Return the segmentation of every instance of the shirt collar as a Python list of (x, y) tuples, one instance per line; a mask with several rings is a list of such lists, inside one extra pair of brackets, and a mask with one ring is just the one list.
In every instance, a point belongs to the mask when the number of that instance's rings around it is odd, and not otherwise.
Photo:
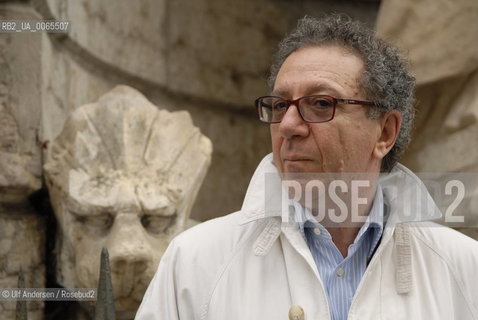
[(381, 234), (383, 232), (384, 224), (384, 207), (383, 192), (380, 186), (381, 185), (377, 185), (376, 193), (372, 207), (368, 216), (364, 224), (361, 228), (356, 238), (355, 242), (359, 241), (363, 235), (370, 227), (379, 228)]
[[(378, 234), (381, 234), (383, 232), (384, 224), (384, 206), (383, 191), (380, 185), (377, 185), (376, 193), (374, 199), (372, 206), (366, 220), (360, 229), (355, 239), (354, 243), (358, 242), (367, 231), (371, 228), (378, 228)], [(298, 225), (300, 231), (304, 236), (304, 226), (314, 226), (319, 228), (323, 231), (326, 230), (324, 226), (317, 222), (309, 210), (305, 208), (300, 204), (296, 202), (291, 200), (290, 206), (293, 206), (295, 214), (295, 218)], [(328, 235), (328, 232), (324, 233)]]

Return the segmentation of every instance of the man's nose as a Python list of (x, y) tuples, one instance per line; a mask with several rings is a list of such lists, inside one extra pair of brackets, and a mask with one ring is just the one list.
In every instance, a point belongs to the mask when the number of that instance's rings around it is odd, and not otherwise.
[(286, 112), (282, 120), (279, 125), (279, 131), (284, 138), (289, 139), (296, 137), (306, 137), (309, 133), (309, 125), (305, 122), (300, 114), (297, 105), (291, 105)]

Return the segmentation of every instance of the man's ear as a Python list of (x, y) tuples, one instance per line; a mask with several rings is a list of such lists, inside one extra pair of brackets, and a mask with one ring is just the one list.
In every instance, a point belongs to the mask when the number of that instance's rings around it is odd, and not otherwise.
[(381, 130), (378, 133), (378, 138), (374, 148), (373, 153), (374, 157), (380, 160), (384, 158), (387, 153), (391, 150), (395, 143), (398, 137), (400, 130), (402, 119), (400, 112), (396, 110), (391, 110), (382, 115), (379, 121)]

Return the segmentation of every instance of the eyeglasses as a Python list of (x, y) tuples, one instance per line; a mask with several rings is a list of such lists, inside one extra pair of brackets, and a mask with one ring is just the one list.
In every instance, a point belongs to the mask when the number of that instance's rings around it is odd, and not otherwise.
[(338, 104), (350, 104), (375, 106), (379, 107), (380, 105), (374, 102), (361, 100), (336, 98), (328, 95), (311, 95), (292, 100), (274, 96), (263, 96), (255, 100), (255, 104), (260, 120), (267, 123), (280, 123), (291, 105), (296, 105), (300, 115), (305, 122), (315, 123), (328, 122), (334, 118), (336, 106)]

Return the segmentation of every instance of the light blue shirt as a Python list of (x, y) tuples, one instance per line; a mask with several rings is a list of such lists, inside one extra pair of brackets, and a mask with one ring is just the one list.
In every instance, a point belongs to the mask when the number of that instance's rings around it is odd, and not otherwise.
[(325, 227), (316, 221), (312, 215), (299, 204), (294, 203), (295, 210), (298, 220), (300, 229), (310, 249), (327, 293), (331, 315), (333, 320), (343, 320), (347, 319), (349, 309), (354, 295), (370, 260), (381, 238), (383, 232), (384, 222), (384, 205), (382, 189), (378, 186), (372, 207), (366, 221), (359, 231), (353, 243), (349, 246), (347, 256), (345, 259), (333, 242), (330, 234)]

